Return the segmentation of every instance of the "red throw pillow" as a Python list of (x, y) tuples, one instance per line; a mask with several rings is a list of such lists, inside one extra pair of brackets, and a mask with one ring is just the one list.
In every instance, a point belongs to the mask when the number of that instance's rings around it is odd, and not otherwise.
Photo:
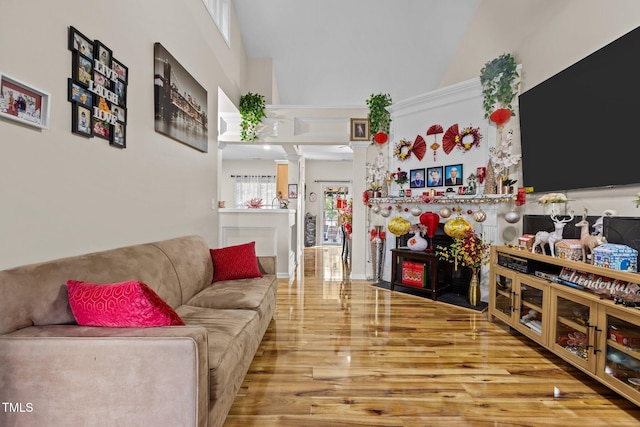
[(212, 282), (247, 278), (264, 277), (260, 271), (255, 251), (255, 241), (249, 243), (217, 249), (210, 249), (212, 259), (214, 268), (214, 274)]
[(98, 284), (73, 280), (68, 280), (67, 284), (70, 306), (78, 324), (84, 326), (135, 327), (169, 326), (174, 325), (185, 325), (176, 312), (150, 288), (142, 282), (132, 281), (109, 284)]

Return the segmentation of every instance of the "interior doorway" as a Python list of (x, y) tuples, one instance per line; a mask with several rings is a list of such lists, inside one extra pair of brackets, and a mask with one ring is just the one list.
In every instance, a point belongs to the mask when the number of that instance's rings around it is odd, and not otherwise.
[(322, 219), (321, 223), (322, 237), (322, 245), (341, 245), (343, 241), (343, 234), (338, 219), (338, 210), (347, 206), (348, 201), (350, 198), (350, 185), (341, 183), (328, 183), (322, 185), (323, 205)]

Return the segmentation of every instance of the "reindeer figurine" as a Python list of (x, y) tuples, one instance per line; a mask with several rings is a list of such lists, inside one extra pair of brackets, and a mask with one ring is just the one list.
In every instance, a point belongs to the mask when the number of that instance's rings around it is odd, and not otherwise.
[(546, 255), (545, 244), (548, 244), (550, 248), (550, 255), (555, 258), (555, 243), (563, 238), (563, 229), (567, 223), (573, 220), (574, 215), (572, 210), (568, 219), (562, 220), (558, 218), (555, 214), (551, 214), (550, 217), (554, 223), (555, 232), (538, 231), (535, 236), (535, 240), (530, 252), (535, 252), (536, 247), (540, 247), (544, 255)]
[[(604, 236), (600, 235), (590, 235), (589, 232), (590, 225), (586, 218), (586, 211), (582, 218), (583, 219), (574, 225), (581, 228), (581, 234), (580, 238), (582, 251), (582, 262), (589, 262), (593, 264), (594, 260), (593, 253), (594, 248), (607, 242), (607, 240)], [(587, 255), (587, 248), (590, 256), (590, 262)]]

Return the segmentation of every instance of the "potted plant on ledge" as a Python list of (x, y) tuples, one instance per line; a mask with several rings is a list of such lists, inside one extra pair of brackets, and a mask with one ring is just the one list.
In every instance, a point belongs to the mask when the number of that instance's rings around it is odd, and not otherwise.
[(385, 108), (392, 104), (392, 99), (390, 94), (378, 93), (380, 94), (371, 94), (369, 98), (366, 100), (366, 104), (369, 108), (369, 112), (368, 117), (371, 133), (373, 136), (373, 140), (379, 144), (383, 144), (387, 141), (390, 130), (390, 126), (391, 120), (389, 111)]
[(512, 103), (518, 90), (519, 82), (519, 74), (517, 70), (517, 64), (515, 59), (511, 54), (505, 53), (485, 64), (480, 73), (480, 80), (484, 98), (483, 103), (483, 107), (485, 111), (485, 118), (489, 118), (493, 122), (500, 126), (510, 119), (511, 116), (516, 116)]
[(259, 94), (249, 92), (242, 96), (240, 100), (239, 110), (242, 118), (241, 125), (241, 140), (247, 142), (255, 142), (258, 138), (258, 127), (261, 123), (262, 119), (266, 117), (265, 108), (266, 108), (264, 96)]

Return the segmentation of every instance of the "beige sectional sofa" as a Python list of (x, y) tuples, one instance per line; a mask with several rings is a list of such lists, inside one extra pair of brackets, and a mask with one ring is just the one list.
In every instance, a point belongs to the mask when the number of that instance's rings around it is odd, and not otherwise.
[[(275, 257), (257, 257), (263, 278), (229, 280), (212, 283), (213, 265), (209, 249), (203, 239), (195, 235), (163, 241), (120, 248), (0, 271), (0, 426), (218, 426), (222, 425), (275, 311), (277, 283)], [(99, 283), (110, 283), (133, 280), (144, 282), (175, 310), (186, 325), (138, 328), (78, 326), (70, 308), (66, 284), (69, 279)]]

